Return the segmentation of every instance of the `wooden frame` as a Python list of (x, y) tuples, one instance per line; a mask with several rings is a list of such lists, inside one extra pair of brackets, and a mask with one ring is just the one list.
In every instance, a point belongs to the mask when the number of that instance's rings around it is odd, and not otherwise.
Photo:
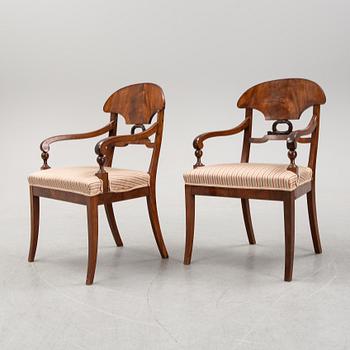
[[(40, 146), (42, 153), (43, 164), (41, 170), (50, 169), (48, 164), (50, 145), (58, 141), (90, 138), (102, 135), (108, 132), (108, 137), (98, 142), (95, 148), (99, 169), (95, 175), (103, 181), (103, 192), (95, 196), (91, 196), (53, 189), (30, 186), (31, 220), (31, 239), (28, 260), (30, 262), (34, 261), (38, 239), (39, 229), (39, 205), (40, 197), (49, 198), (83, 205), (87, 206), (88, 234), (88, 262), (86, 284), (91, 285), (94, 279), (96, 265), (98, 242), (98, 206), (103, 204), (113, 237), (117, 246), (123, 246), (115, 218), (112, 203), (140, 197), (146, 197), (149, 215), (155, 239), (162, 258), (168, 258), (167, 250), (163, 239), (159, 221), (156, 200), (156, 181), (157, 169), (162, 138), (165, 103), (163, 91), (159, 86), (149, 83), (143, 83), (125, 87), (113, 93), (104, 105), (104, 111), (110, 113), (110, 123), (100, 129), (91, 132), (80, 134), (62, 135), (51, 137), (43, 141)], [(124, 147), (130, 144), (141, 144), (153, 150), (152, 156), (148, 172), (150, 176), (150, 182), (149, 186), (116, 193), (109, 191), (108, 173), (104, 170), (104, 166), (111, 166), (115, 147)], [(117, 136), (117, 130), (118, 114), (125, 118), (126, 124), (133, 124), (131, 135), (123, 135)], [(150, 124), (156, 114), (158, 119), (147, 130), (143, 124)], [(135, 134), (135, 128), (140, 128), (144, 131)], [(153, 142), (148, 138), (152, 135), (156, 136)]]
[[(297, 143), (310, 143), (308, 166), (313, 170), (312, 180), (298, 187), (292, 191), (240, 188), (226, 188), (210, 186), (185, 185), (186, 215), (186, 243), (184, 259), (184, 264), (190, 264), (192, 255), (195, 218), (195, 196), (214, 196), (240, 198), (242, 207), (243, 215), (249, 243), (256, 244), (250, 212), (249, 199), (271, 200), (283, 202), (285, 229), (285, 266), (284, 281), (292, 281), (295, 238), (295, 200), (306, 193), (307, 199), (310, 227), (315, 253), (318, 254), (322, 252), (317, 220), (315, 191), (317, 151), (319, 134), (320, 104), (325, 104), (326, 100), (323, 90), (314, 82), (304, 79), (280, 79), (259, 84), (247, 90), (240, 98), (237, 104), (239, 108), (245, 108), (245, 119), (237, 127), (227, 130), (210, 132), (200, 135), (194, 139), (193, 145), (195, 149), (196, 162), (194, 168), (203, 166), (202, 160), (204, 140), (214, 137), (234, 135), (243, 132), (243, 144), (241, 156), (241, 163), (249, 163), (250, 147), (251, 143), (262, 143), (272, 140), (285, 140), (287, 144), (289, 163), (288, 170), (298, 174), (298, 168), (296, 164), (297, 149)], [(252, 138), (253, 109), (258, 110), (263, 113), (266, 120), (275, 120), (272, 131), (260, 138)], [(299, 119), (302, 113), (309, 107), (313, 107), (313, 115), (306, 129), (292, 131), (292, 125), (290, 120)], [(288, 124), (288, 131), (278, 131), (277, 124)]]

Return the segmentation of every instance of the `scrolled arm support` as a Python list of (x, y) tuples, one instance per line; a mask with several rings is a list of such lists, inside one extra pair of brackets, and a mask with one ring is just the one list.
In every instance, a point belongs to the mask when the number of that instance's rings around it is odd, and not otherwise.
[(196, 137), (193, 142), (193, 146), (195, 150), (196, 163), (193, 166), (194, 169), (198, 167), (204, 166), (204, 165), (201, 160), (203, 153), (204, 141), (207, 139), (215, 137), (228, 136), (236, 134), (241, 132), (249, 126), (250, 120), (251, 119), (247, 118), (244, 121), (237, 126), (231, 129), (204, 133)]
[(50, 169), (50, 166), (48, 164), (49, 153), (44, 151), (41, 153), (41, 157), (43, 161), (43, 165), (41, 166), (41, 170), (45, 170)]
[(158, 127), (158, 123), (154, 123), (151, 127), (142, 132), (134, 134), (128, 135), (121, 135), (108, 137), (103, 139), (96, 144), (95, 149), (95, 153), (98, 155), (106, 155), (110, 147), (123, 147), (129, 144), (145, 144), (151, 147), (153, 146), (152, 142), (150, 141), (149, 136), (150, 136), (157, 132)]
[(103, 182), (103, 191), (106, 192), (109, 190), (108, 187), (109, 186), (108, 175), (104, 167), (106, 159), (106, 155), (111, 147), (124, 147), (130, 144), (144, 144), (148, 147), (152, 147), (155, 145), (150, 141), (149, 137), (158, 131), (158, 123), (154, 123), (151, 127), (142, 132), (136, 134), (126, 135), (113, 136), (103, 139), (96, 144), (95, 148), (95, 152), (97, 156), (97, 162), (99, 165), (99, 170), (95, 175), (100, 178)]
[(50, 137), (44, 140), (40, 145), (40, 149), (42, 152), (41, 157), (43, 161), (43, 166), (42, 164), (41, 170), (45, 170), (51, 168), (48, 164), (49, 153), (51, 144), (59, 141), (70, 140), (84, 139), (99, 136), (109, 131), (115, 127), (115, 121), (113, 121), (101, 128), (90, 132), (77, 134), (58, 135)]
[(298, 174), (298, 168), (295, 162), (295, 160), (297, 156), (296, 147), (297, 147), (297, 143), (295, 140), (287, 138), (288, 157), (290, 161), (290, 164), (289, 164), (287, 169), (297, 174)]
[(288, 157), (290, 161), (290, 163), (287, 169), (297, 174), (298, 174), (298, 168), (295, 162), (296, 156), (297, 158), (297, 153), (296, 151), (298, 139), (303, 136), (308, 135), (313, 133), (313, 132), (316, 128), (318, 124), (317, 117), (316, 115), (313, 115), (308, 125), (305, 129), (296, 130), (292, 132), (288, 135), (287, 141)]
[(103, 190), (104, 193), (109, 191), (109, 183), (108, 174), (104, 168), (104, 165), (106, 160), (106, 156), (101, 154), (97, 156), (97, 162), (99, 165), (99, 169), (97, 173), (95, 174), (98, 178), (102, 180), (102, 184)]

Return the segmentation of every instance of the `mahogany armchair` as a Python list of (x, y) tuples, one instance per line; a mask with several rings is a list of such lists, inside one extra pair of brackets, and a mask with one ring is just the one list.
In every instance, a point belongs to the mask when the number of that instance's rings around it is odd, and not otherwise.
[[(184, 264), (191, 264), (195, 218), (195, 196), (215, 196), (240, 198), (243, 212), (243, 217), (250, 245), (256, 243), (250, 213), (249, 199), (282, 201), (284, 208), (285, 244), (285, 270), (284, 277), (285, 281), (292, 281), (295, 237), (295, 200), (306, 193), (310, 226), (315, 254), (322, 253), (317, 220), (315, 195), (316, 163), (319, 133), (320, 105), (326, 103), (326, 97), (322, 89), (314, 82), (304, 79), (282, 79), (262, 83), (252, 87), (243, 94), (238, 101), (237, 106), (245, 109), (245, 119), (237, 126), (229, 130), (209, 132), (195, 138), (193, 144), (197, 161), (193, 170), (184, 174), (186, 206), (186, 242)], [(233, 135), (243, 132), (243, 144), (240, 163), (203, 166), (202, 160), (204, 141), (210, 138)], [(288, 151), (289, 164), (259, 164), (249, 163), (250, 147), (251, 143), (264, 143), (271, 140), (285, 140)], [(265, 136), (258, 138), (252, 137), (253, 109), (262, 112), (266, 120), (274, 120), (272, 128)], [(310, 143), (308, 167), (296, 165), (297, 143)], [(313, 115), (308, 125), (305, 129), (293, 131), (293, 126), (290, 120), (297, 120), (308, 107), (313, 107)], [(277, 126), (285, 124), (287, 129), (282, 130)]]
[[(28, 262), (34, 261), (39, 233), (39, 198), (43, 197), (85, 205), (87, 209), (88, 227), (88, 263), (86, 285), (93, 284), (96, 265), (98, 242), (98, 205), (104, 205), (110, 228), (117, 246), (123, 245), (114, 215), (112, 203), (139, 197), (146, 197), (149, 215), (155, 239), (162, 258), (168, 258), (167, 250), (163, 240), (157, 212), (156, 195), (156, 179), (158, 162), (162, 139), (163, 123), (165, 104), (164, 94), (160, 87), (151, 83), (143, 83), (125, 87), (112, 94), (105, 103), (103, 110), (110, 114), (110, 122), (100, 129), (88, 133), (56, 136), (44, 140), (40, 146), (42, 153), (43, 165), (40, 171), (29, 176), (31, 211), (31, 238)], [(107, 133), (106, 137), (97, 143), (95, 150), (97, 157), (98, 166), (85, 167), (51, 168), (48, 164), (50, 145), (55, 142), (65, 140), (85, 139), (99, 136)], [(130, 144), (141, 144), (153, 150), (148, 172), (141, 171), (112, 168), (112, 163), (115, 147), (124, 147)], [(118, 115), (123, 117), (126, 123), (132, 125), (131, 135), (117, 135)], [(151, 124), (155, 114), (158, 118), (147, 130), (143, 124)], [(136, 129), (141, 129), (142, 131), (135, 133)], [(152, 142), (151, 136), (155, 137)]]

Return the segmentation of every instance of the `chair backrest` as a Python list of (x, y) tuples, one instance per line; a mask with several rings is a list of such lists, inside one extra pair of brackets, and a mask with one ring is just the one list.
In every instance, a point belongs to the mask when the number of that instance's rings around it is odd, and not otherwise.
[(327, 101), (324, 93), (320, 86), (314, 82), (306, 79), (281, 79), (266, 82), (256, 85), (247, 90), (238, 100), (237, 105), (240, 108), (249, 108), (258, 110), (263, 113), (266, 120), (286, 120), (299, 119), (304, 110), (305, 110), (311, 106), (324, 104)]
[[(137, 140), (126, 143), (125, 146), (129, 144), (142, 144), (149, 148), (153, 148), (152, 156), (149, 168), (149, 173), (151, 176), (151, 182), (155, 180), (162, 138), (165, 103), (165, 99), (163, 91), (159, 86), (153, 83), (140, 83), (127, 86), (122, 88), (113, 93), (106, 101), (103, 108), (104, 112), (110, 113), (110, 120), (115, 122), (115, 127), (109, 131), (109, 136), (117, 136), (118, 115), (122, 116), (127, 124), (134, 124), (130, 131), (133, 135), (138, 127), (144, 131), (151, 130), (150, 137), (153, 133), (155, 137), (153, 142), (147, 137), (142, 140)], [(111, 147), (106, 157), (105, 166), (111, 166), (113, 159), (114, 151), (114, 147)], [(153, 118), (157, 113), (157, 120), (146, 130), (144, 124), (151, 124)]]
[(165, 108), (165, 98), (162, 90), (158, 85), (151, 83), (141, 83), (128, 86), (120, 89), (111, 95), (106, 102), (103, 109), (106, 112), (118, 114), (124, 117), (126, 124), (134, 124), (138, 125), (143, 124), (150, 124), (154, 115)]
[[(306, 79), (294, 78), (290, 79), (281, 79), (261, 83), (250, 88), (242, 94), (237, 103), (238, 108), (246, 108), (246, 118), (250, 119), (250, 126), (245, 130), (241, 162), (249, 162), (250, 143), (263, 143), (269, 140), (286, 140), (293, 129), (293, 124), (289, 121), (299, 119), (304, 111), (310, 107), (313, 107), (313, 115), (312, 120), (316, 122), (316, 127), (312, 133), (311, 137), (299, 138), (296, 140), (301, 143), (311, 143), (308, 166), (315, 171), (317, 152), (319, 129), (320, 105), (326, 103), (326, 97), (321, 87), (314, 82)], [(253, 114), (254, 109), (260, 111), (264, 116), (265, 120), (275, 120), (270, 131), (262, 138), (251, 138)], [(278, 130), (278, 124), (285, 124), (288, 126), (287, 130)]]

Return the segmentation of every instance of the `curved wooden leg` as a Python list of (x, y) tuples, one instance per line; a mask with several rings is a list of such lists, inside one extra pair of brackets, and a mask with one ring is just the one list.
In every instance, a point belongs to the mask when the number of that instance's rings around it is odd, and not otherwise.
[(292, 281), (293, 269), (294, 254), (295, 236), (295, 201), (293, 193), (289, 193), (286, 197), (284, 201), (284, 214), (285, 236), (285, 270), (284, 281)]
[(86, 282), (87, 285), (91, 285), (93, 282), (95, 273), (97, 256), (98, 240), (98, 207), (96, 198), (93, 197), (89, 199), (87, 206), (88, 231), (88, 264)]
[(186, 242), (184, 258), (184, 264), (188, 266), (191, 262), (192, 253), (193, 245), (194, 232), (195, 216), (195, 197), (191, 192), (191, 187), (189, 186), (185, 186), (186, 213)]
[(121, 239), (117, 225), (113, 209), (112, 203), (107, 203), (105, 204), (104, 205), (106, 214), (111, 231), (116, 244), (118, 247), (122, 247), (123, 245), (122, 239)]
[(30, 187), (30, 204), (31, 226), (31, 232), (30, 247), (29, 251), (28, 260), (29, 262), (33, 262), (35, 258), (35, 255), (37, 246), (39, 230), (39, 225), (40, 205), (40, 201), (39, 197), (33, 195), (32, 189)]
[(255, 238), (252, 224), (250, 211), (249, 200), (247, 199), (243, 199), (242, 197), (241, 202), (244, 220), (245, 225), (248, 238), (250, 244), (256, 244), (256, 242)]
[(157, 207), (156, 200), (155, 190), (151, 188), (150, 193), (147, 197), (147, 202), (148, 210), (152, 228), (154, 235), (160, 254), (163, 259), (168, 258), (168, 254), (163, 238), (159, 222)]
[(316, 199), (315, 186), (313, 185), (311, 191), (307, 193), (307, 199), (308, 211), (310, 227), (313, 243), (315, 253), (318, 254), (322, 253), (322, 249), (321, 244), (319, 233), (317, 216), (316, 207)]

